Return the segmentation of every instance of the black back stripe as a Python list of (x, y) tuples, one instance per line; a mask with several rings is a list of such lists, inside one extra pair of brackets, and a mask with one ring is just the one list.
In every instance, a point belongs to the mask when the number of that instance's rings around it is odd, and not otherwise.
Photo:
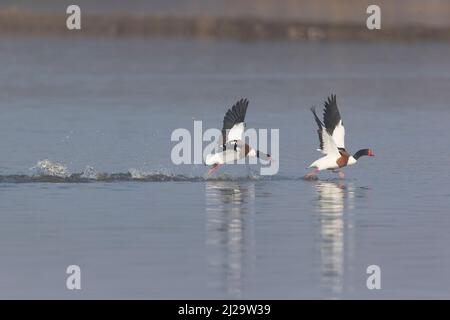
[(315, 110), (315, 106), (311, 107), (311, 110), (314, 116), (316, 122), (318, 126), (318, 130), (317, 130), (319, 138), (320, 145), (320, 149), (323, 150), (324, 145), (322, 133), (322, 129), (324, 125), (323, 124), (318, 117)]

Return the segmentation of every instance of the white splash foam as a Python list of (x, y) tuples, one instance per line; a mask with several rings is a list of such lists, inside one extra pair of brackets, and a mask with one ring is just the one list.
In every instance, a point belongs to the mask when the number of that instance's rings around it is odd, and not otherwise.
[(166, 170), (158, 170), (148, 171), (140, 169), (138, 169), (132, 168), (128, 170), (129, 173), (133, 179), (144, 179), (149, 177), (158, 175), (170, 177), (174, 176), (172, 173)]
[(81, 178), (90, 179), (96, 179), (98, 177), (98, 173), (94, 168), (90, 166), (86, 166), (81, 175)]
[(38, 161), (36, 165), (35, 166), (30, 168), (30, 170), (34, 171), (34, 175), (51, 176), (60, 177), (64, 178), (70, 176), (70, 172), (68, 171), (67, 167), (61, 164), (57, 163), (55, 163), (47, 159), (39, 161)]
[(128, 171), (133, 179), (142, 179), (146, 177), (149, 173), (138, 169), (132, 168), (128, 170)]

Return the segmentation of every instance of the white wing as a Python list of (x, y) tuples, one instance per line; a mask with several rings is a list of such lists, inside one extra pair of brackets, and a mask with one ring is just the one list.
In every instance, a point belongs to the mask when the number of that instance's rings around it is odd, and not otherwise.
[(342, 123), (342, 120), (340, 120), (338, 124), (336, 126), (333, 131), (332, 137), (334, 141), (334, 142), (338, 148), (345, 148), (345, 128)]
[(245, 124), (244, 122), (247, 109), (249, 103), (247, 99), (241, 99), (234, 104), (232, 108), (227, 111), (224, 117), (222, 131), (222, 138), (220, 142), (221, 144), (236, 140), (242, 140), (245, 128)]
[[(326, 155), (330, 155), (334, 154), (339, 155), (339, 151), (336, 143), (334, 139), (329, 133), (322, 122), (321, 122), (316, 113), (314, 107), (312, 107), (311, 110), (314, 116), (314, 118), (318, 126), (318, 130), (317, 130), (319, 138), (320, 146), (321, 147), (317, 150)], [(342, 130), (337, 130), (342, 132)], [(345, 136), (345, 130), (344, 132), (343, 130), (344, 134)], [(343, 129), (343, 126), (340, 127)]]
[(243, 137), (245, 128), (245, 124), (246, 123), (242, 122), (234, 125), (229, 131), (227, 137), (226, 143), (236, 140), (243, 140)]
[(340, 154), (335, 142), (332, 136), (330, 136), (326, 129), (322, 127), (322, 134), (323, 144), (322, 153), (328, 155), (333, 156), (340, 157)]
[(324, 104), (324, 108), (323, 123), (329, 134), (331, 134), (335, 143), (338, 148), (345, 148), (345, 130), (339, 110), (337, 106), (336, 95), (330, 95), (327, 99)]

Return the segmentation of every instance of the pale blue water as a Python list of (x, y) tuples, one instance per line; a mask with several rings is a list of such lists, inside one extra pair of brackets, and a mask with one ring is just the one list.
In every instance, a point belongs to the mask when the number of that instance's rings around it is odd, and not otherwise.
[[(185, 40), (111, 39), (3, 38), (0, 44), (0, 240), (0, 298), (440, 298), (449, 298), (450, 216), (448, 125), (450, 118), (450, 46), (442, 44), (361, 44), (196, 42)], [(272, 178), (258, 176), (259, 166), (248, 168), (223, 167), (219, 173), (220, 179), (205, 180), (206, 167), (202, 165), (175, 166), (170, 162), (171, 132), (177, 128), (193, 129), (193, 120), (203, 120), (203, 128), (220, 127), (225, 110), (243, 96), (250, 98), (247, 120), (248, 127), (280, 129), (280, 172)], [(315, 124), (309, 109), (314, 103), (320, 107), (328, 93), (336, 93), (347, 132), (347, 147), (351, 152), (370, 146), (377, 155), (346, 170), (346, 180), (338, 181), (332, 173), (319, 174), (320, 181), (304, 181), (305, 167), (319, 156)], [(46, 178), (29, 169), (45, 158), (63, 165), (68, 175), (85, 171), (87, 178)], [(74, 263), (82, 269), (82, 291), (67, 291), (65, 268)], [(366, 289), (367, 265), (380, 265), (382, 273), (382, 290)], [(96, 172), (103, 172), (110, 178), (95, 180)]]

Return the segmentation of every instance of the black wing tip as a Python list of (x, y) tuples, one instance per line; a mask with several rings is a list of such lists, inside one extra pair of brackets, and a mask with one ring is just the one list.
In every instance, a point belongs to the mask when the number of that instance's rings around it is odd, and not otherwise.
[(238, 101), (238, 102), (243, 104), (248, 105), (249, 101), (249, 99), (245, 97), (244, 97), (239, 100)]
[(244, 122), (249, 101), (247, 98), (242, 98), (236, 102), (230, 109), (228, 109), (224, 117), (223, 126), (223, 130), (227, 129), (231, 129), (236, 123)]
[(324, 125), (321, 121), (317, 115), (315, 108), (315, 106), (312, 106), (310, 109), (314, 116), (315, 121), (318, 126), (317, 133), (318, 133), (319, 141), (319, 146), (322, 151), (323, 149), (323, 142), (322, 129), (324, 126)]
[(325, 107), (326, 107), (334, 103), (335, 105), (336, 103), (336, 94), (331, 93), (327, 98), (327, 100), (325, 102)]
[(338, 108), (336, 98), (336, 94), (330, 94), (327, 98), (324, 103), (323, 122), (328, 132), (332, 135), (334, 129), (342, 119)]
[(312, 112), (315, 117), (317, 116), (316, 107), (315, 105), (314, 105), (310, 107), (310, 111)]
[(314, 116), (316, 122), (319, 128), (319, 129), (323, 129), (322, 128), (324, 125), (320, 119), (317, 115), (316, 111), (316, 107), (314, 106), (313, 105), (310, 109)]
[(248, 106), (249, 102), (250, 101), (246, 98), (242, 98), (239, 100), (233, 105), (232, 110), (234, 110), (242, 108), (246, 110)]

